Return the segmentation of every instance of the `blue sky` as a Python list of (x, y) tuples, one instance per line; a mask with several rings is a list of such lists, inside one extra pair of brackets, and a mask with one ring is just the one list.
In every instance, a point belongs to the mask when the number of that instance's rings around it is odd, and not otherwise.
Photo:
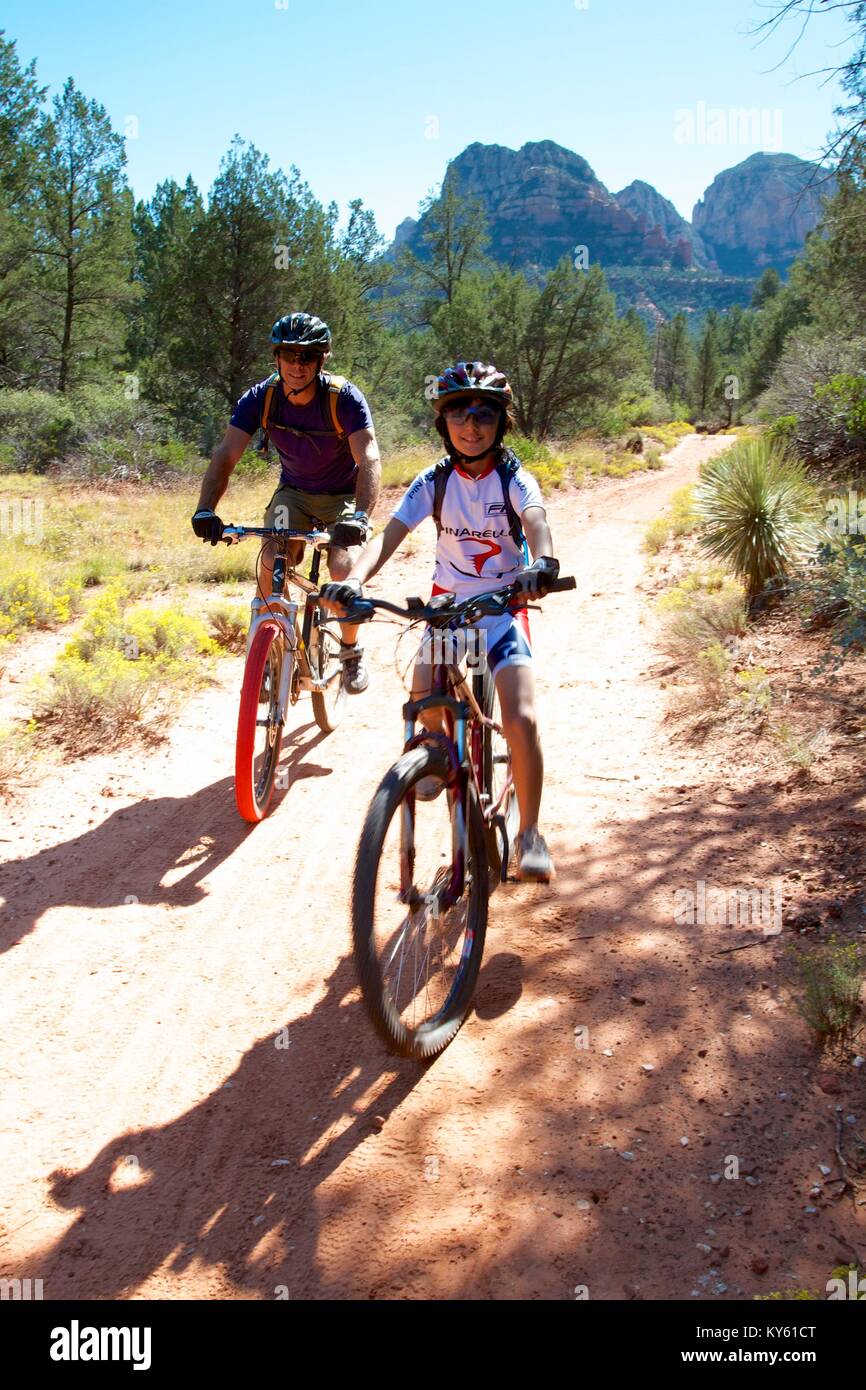
[[(55, 92), (70, 74), (85, 94), (102, 102), (121, 133), (135, 116), (138, 135), (128, 140), (128, 177), (137, 197), (149, 197), (161, 179), (192, 177), (206, 191), (235, 132), (252, 141), (280, 167), (296, 164), (318, 198), (344, 206), (361, 196), (387, 236), (441, 178), (448, 159), (474, 141), (517, 147), (530, 140), (551, 139), (583, 155), (613, 192), (637, 177), (654, 184), (686, 217), (716, 173), (762, 148), (779, 148), (807, 158), (818, 153), (831, 123), (839, 87), (802, 74), (839, 63), (849, 52), (848, 30), (838, 15), (817, 16), (791, 58), (775, 72), (796, 32), (793, 24), (760, 46), (752, 32), (771, 8), (751, 0), (491, 0), (475, 5), (442, 6), (410, 0), (240, 0), (76, 0), (5, 0), (2, 23), (23, 62), (36, 57), (38, 77)], [(754, 131), (727, 112), (760, 111)]]

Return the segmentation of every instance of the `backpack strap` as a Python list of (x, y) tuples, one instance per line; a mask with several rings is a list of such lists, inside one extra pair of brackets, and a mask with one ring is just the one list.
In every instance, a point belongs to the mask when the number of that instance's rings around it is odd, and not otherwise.
[(338, 401), (341, 390), (346, 383), (346, 378), (338, 375), (328, 374), (327, 379), (328, 402), (331, 421), (339, 441), (346, 438), (347, 432), (340, 422), (338, 412)]
[(267, 427), (275, 387), (279, 379), (278, 373), (274, 373), (267, 381), (264, 396), (260, 424), (263, 436), (261, 448), (266, 453), (269, 448), (269, 441)]
[(496, 469), (502, 488), (507, 518), (509, 525), (509, 531), (516, 545), (528, 556), (526, 539), (520, 518), (513, 505), (510, 498), (510, 483), (520, 466), (519, 460), (509, 449), (504, 457), (497, 462)]
[(454, 464), (451, 458), (447, 456), (439, 461), (434, 467), (433, 474), (434, 490), (432, 514), (438, 537), (441, 532), (441, 511), (448, 480), (454, 468)]

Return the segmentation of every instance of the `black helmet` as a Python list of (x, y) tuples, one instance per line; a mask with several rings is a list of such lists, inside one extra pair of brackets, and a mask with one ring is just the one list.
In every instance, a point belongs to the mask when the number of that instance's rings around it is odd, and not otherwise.
[(276, 321), (271, 331), (271, 342), (274, 347), (293, 346), (304, 348), (319, 349), (323, 354), (329, 352), (331, 347), (331, 335), (328, 326), (318, 317), (302, 312), (297, 312), (285, 315)]

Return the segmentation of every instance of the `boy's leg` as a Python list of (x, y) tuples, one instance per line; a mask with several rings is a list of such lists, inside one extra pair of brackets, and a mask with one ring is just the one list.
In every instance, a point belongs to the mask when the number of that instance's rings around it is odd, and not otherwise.
[(520, 833), (529, 830), (538, 823), (543, 781), (543, 757), (535, 710), (535, 685), (533, 668), (529, 665), (504, 665), (497, 670), (495, 681), (501, 712), (503, 730), (511, 750), (512, 760), (512, 771), (520, 813)]

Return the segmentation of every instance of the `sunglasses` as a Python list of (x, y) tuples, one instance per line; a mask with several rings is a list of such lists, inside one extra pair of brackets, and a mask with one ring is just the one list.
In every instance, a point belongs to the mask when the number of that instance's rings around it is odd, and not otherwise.
[(497, 408), (487, 405), (471, 405), (469, 406), (455, 406), (451, 408), (444, 408), (443, 413), (449, 421), (461, 425), (465, 424), (471, 416), (475, 417), (477, 424), (481, 426), (489, 425), (499, 420), (501, 413)]
[(308, 365), (318, 360), (322, 356), (319, 352), (312, 350), (306, 350), (295, 352), (283, 349), (279, 349), (277, 353), (278, 357), (283, 361), (289, 364), (299, 364)]

